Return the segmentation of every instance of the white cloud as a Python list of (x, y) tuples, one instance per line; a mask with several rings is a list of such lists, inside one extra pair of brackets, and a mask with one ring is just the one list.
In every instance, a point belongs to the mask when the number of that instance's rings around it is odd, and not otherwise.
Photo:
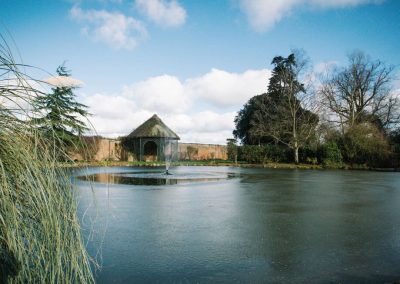
[(290, 15), (294, 8), (301, 6), (305, 6), (308, 8), (326, 9), (335, 8), (341, 8), (352, 7), (365, 4), (374, 3), (380, 3), (385, 0), (278, 0), (239, 0), (240, 6), (247, 17), (249, 22), (253, 29), (259, 32), (263, 32), (270, 29), (284, 17)]
[(213, 69), (208, 73), (199, 77), (186, 80), (186, 89), (188, 93), (197, 96), (214, 105), (219, 107), (234, 106), (240, 106), (253, 96), (266, 92), (268, 79), (269, 79), (271, 73), (268, 69), (256, 70), (249, 70), (242, 73), (232, 73), (217, 69)]
[(111, 95), (95, 94), (91, 96), (84, 96), (84, 103), (90, 106), (90, 112), (98, 116), (102, 117), (106, 117), (110, 119), (124, 119), (127, 113), (129, 113), (133, 110), (136, 110), (136, 105), (134, 101), (122, 96), (118, 95)]
[(129, 86), (125, 86), (122, 91), (125, 96), (135, 101), (140, 102), (142, 108), (159, 113), (182, 113), (190, 107), (191, 101), (184, 91), (184, 87), (178, 78), (168, 75), (160, 75), (162, 76), (152, 77), (143, 81), (135, 83)]
[[(163, 75), (149, 78), (123, 87), (119, 94), (115, 95), (100, 94), (84, 95), (83, 103), (89, 106), (89, 111), (95, 115), (90, 119), (100, 135), (111, 137), (117, 137), (127, 134), (155, 113), (180, 136), (182, 142), (216, 143), (225, 144), (227, 138), (231, 138), (234, 125), (234, 118), (236, 113), (249, 98), (263, 92), (267, 89), (268, 77), (271, 71), (265, 70), (249, 70), (242, 73), (233, 73), (213, 68), (211, 71), (201, 76), (181, 81), (177, 77), (169, 75)], [(217, 107), (220, 111), (211, 111), (210, 106)]]
[(27, 77), (21, 77), (17, 78), (13, 76), (0, 80), (0, 107), (11, 111), (15, 116), (18, 112), (20, 114), (19, 118), (25, 119), (27, 114), (32, 115), (31, 111), (33, 110), (32, 101), (37, 97), (49, 92), (49, 87), (46, 83), (34, 80)]
[(324, 61), (326, 62), (321, 62), (315, 65), (314, 69), (314, 73), (320, 74), (324, 74), (329, 71), (333, 68), (339, 65), (339, 62), (337, 61)]
[(177, 1), (173, 0), (169, 1), (165, 0), (136, 0), (136, 6), (140, 12), (147, 16), (150, 20), (161, 26), (170, 27), (176, 27), (181, 25), (185, 23), (186, 17), (186, 11)]
[(138, 42), (147, 36), (147, 30), (142, 22), (131, 17), (126, 16), (123, 14), (116, 12), (111, 13), (104, 10), (89, 10), (85, 11), (75, 5), (70, 11), (71, 17), (76, 20), (85, 24), (85, 26), (81, 29), (81, 33), (91, 38), (95, 41), (102, 42), (116, 49), (125, 49), (130, 50), (137, 46)]

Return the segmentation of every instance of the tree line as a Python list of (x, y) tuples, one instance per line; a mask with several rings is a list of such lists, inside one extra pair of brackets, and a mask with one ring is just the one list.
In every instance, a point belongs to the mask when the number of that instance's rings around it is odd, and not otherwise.
[[(340, 167), (346, 164), (373, 167), (398, 167), (400, 152), (400, 107), (399, 94), (394, 92), (395, 68), (379, 60), (374, 60), (361, 51), (355, 51), (348, 55), (348, 62), (346, 66), (336, 66), (327, 68), (323, 73), (316, 75), (310, 65), (310, 61), (302, 51), (295, 51), (287, 57), (279, 56), (274, 57), (271, 63), (273, 68), (266, 93), (253, 96), (235, 116), (234, 140), (228, 140), (228, 155), (231, 160), (237, 159), (252, 163), (281, 162), (320, 164), (333, 167)], [(236, 141), (240, 141), (242, 145), (237, 148)]]

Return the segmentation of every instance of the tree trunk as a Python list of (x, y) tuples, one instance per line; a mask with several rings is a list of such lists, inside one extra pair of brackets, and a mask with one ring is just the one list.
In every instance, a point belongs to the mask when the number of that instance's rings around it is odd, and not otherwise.
[(299, 164), (299, 148), (297, 144), (298, 143), (295, 143), (294, 152), (294, 158), (295, 164)]

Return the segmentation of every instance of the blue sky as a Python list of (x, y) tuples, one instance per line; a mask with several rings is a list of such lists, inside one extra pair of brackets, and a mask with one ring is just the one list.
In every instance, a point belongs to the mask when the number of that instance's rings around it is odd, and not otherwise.
[[(125, 135), (153, 113), (158, 113), (162, 119), (181, 135), (183, 142), (224, 143), (231, 136), (234, 115), (249, 98), (266, 90), (271, 60), (275, 55), (288, 55), (293, 48), (301, 48), (306, 51), (316, 69), (322, 64), (332, 62), (341, 65), (346, 64), (346, 55), (354, 49), (361, 49), (373, 58), (382, 60), (389, 64), (400, 65), (400, 1), (348, 0), (219, 0), (186, 1), (182, 0), (86, 0), (79, 1), (45, 0), (0, 0), (0, 17), (2, 34), (7, 29), (13, 38), (24, 63), (39, 67), (49, 72), (54, 72), (58, 65), (65, 61), (73, 76), (85, 83), (77, 92), (80, 101), (88, 105), (93, 115), (92, 120), (99, 134), (106, 136)], [(43, 72), (34, 72), (34, 76), (44, 79), (47, 75)]]

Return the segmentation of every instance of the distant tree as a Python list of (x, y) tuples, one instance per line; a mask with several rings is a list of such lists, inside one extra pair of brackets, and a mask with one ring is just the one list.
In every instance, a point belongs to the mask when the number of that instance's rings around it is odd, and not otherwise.
[(347, 67), (341, 68), (334, 68), (327, 72), (320, 93), (322, 100), (329, 111), (332, 113), (330, 120), (340, 125), (343, 135), (349, 129), (359, 123), (368, 122), (375, 124), (378, 128), (389, 128), (396, 124), (400, 121), (400, 117), (399, 100), (391, 94), (394, 68), (391, 66), (387, 66), (382, 62), (378, 60), (374, 61), (371, 58), (360, 51), (355, 51), (348, 56), (349, 63)]
[(232, 161), (236, 161), (234, 162), (237, 163), (238, 155), (238, 147), (236, 143), (236, 139), (229, 138), (228, 140), (227, 138), (227, 152), (228, 160)]
[(296, 59), (296, 55), (292, 53), (287, 58), (280, 56), (275, 57), (272, 61), (274, 68), (269, 83), (267, 95), (261, 97), (255, 103), (255, 110), (251, 120), (251, 125), (250, 134), (254, 137), (262, 137), (267, 139), (271, 138), (277, 142), (285, 145), (293, 150), (293, 156), (295, 163), (299, 163), (299, 148), (304, 146), (315, 133), (315, 129), (318, 123), (318, 116), (307, 108), (315, 107), (318, 105), (312, 99), (311, 94), (307, 90), (303, 83), (299, 83), (299, 77), (306, 67), (307, 61), (298, 53), (299, 60)]
[(251, 135), (250, 131), (251, 127), (251, 123), (258, 106), (258, 102), (267, 94), (261, 94), (263, 95), (258, 95), (251, 98), (249, 100), (238, 113), (234, 120), (235, 124), (235, 128), (233, 132), (234, 138), (241, 140), (242, 144), (249, 145), (258, 144), (262, 141)]
[[(78, 141), (78, 137), (82, 135), (84, 131), (89, 129), (81, 119), (88, 116), (87, 106), (76, 101), (73, 91), (77, 86), (65, 86), (61, 84), (53, 88), (51, 93), (41, 96), (37, 96), (34, 102), (34, 106), (39, 114), (32, 122), (41, 129), (44, 134), (48, 136), (55, 136), (62, 146), (70, 146)], [(56, 69), (61, 82), (62, 77), (69, 77), (70, 73), (63, 64)]]

